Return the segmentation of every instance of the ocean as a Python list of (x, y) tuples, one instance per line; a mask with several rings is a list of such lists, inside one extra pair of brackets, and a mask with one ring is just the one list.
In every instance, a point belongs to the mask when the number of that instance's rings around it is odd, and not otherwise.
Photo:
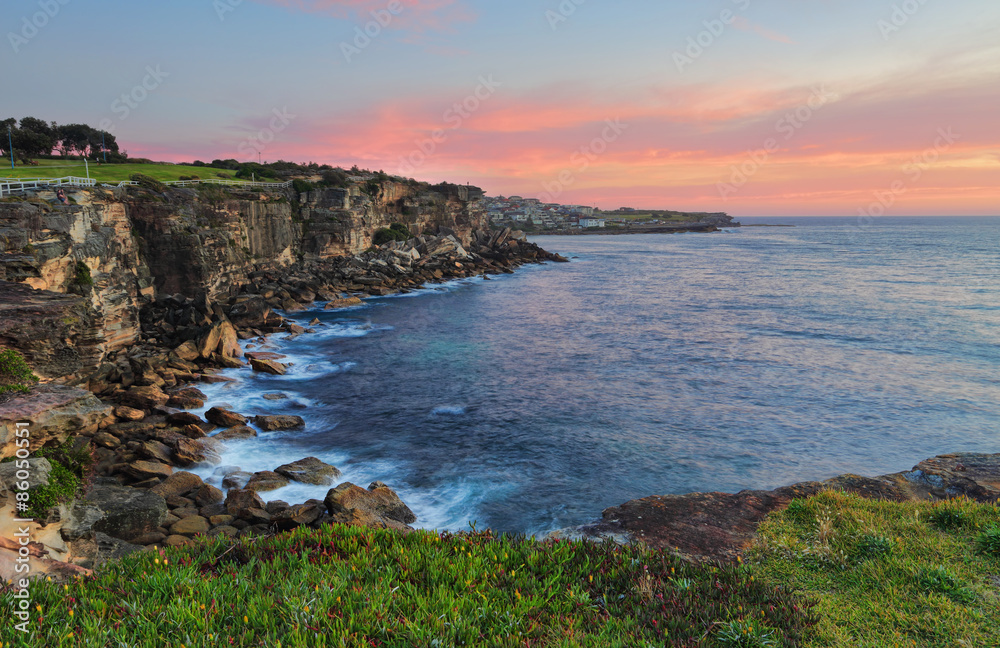
[[(394, 488), (419, 517), (416, 527), (459, 530), (475, 526), (536, 535), (597, 520), (604, 508), (647, 495), (773, 487), (850, 472), (870, 476), (907, 469), (931, 455), (963, 451), (1000, 452), (1000, 218), (883, 218), (863, 223), (854, 218), (745, 218), (744, 225), (762, 221), (795, 227), (743, 227), (712, 234), (534, 237), (542, 247), (572, 258), (569, 264), (525, 266), (512, 275), (458, 281), (399, 296), (369, 299), (362, 306), (342, 311), (315, 310), (290, 316), (303, 325), (318, 316), (317, 333), (290, 340), (272, 338), (267, 346), (295, 364), (284, 378), (230, 370), (240, 383), (205, 387), (211, 405), (227, 404), (243, 413), (299, 414), (307, 420), (306, 430), (272, 433), (229, 445), (223, 463), (256, 472), (311, 455), (340, 467), (346, 480), (364, 487), (378, 479)], [(262, 495), (292, 503), (323, 497), (328, 487), (296, 485)], [(289, 398), (272, 402), (262, 394), (281, 392)], [(203, 467), (198, 473), (209, 479), (216, 470)]]

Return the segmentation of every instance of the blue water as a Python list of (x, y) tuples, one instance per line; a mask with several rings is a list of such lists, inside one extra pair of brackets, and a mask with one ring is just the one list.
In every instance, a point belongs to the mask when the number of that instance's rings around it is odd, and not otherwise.
[[(849, 472), (873, 475), (910, 468), (924, 458), (951, 451), (1000, 451), (1000, 219), (882, 219), (860, 225), (856, 219), (772, 219), (752, 221), (796, 224), (795, 228), (747, 228), (712, 234), (533, 238), (545, 248), (574, 258), (572, 263), (530, 266), (492, 281), (467, 280), (405, 296), (375, 299), (356, 309), (295, 315), (304, 324), (317, 315), (325, 324), (318, 334), (273, 344), (296, 364), (288, 377), (247, 376), (236, 387), (215, 386), (210, 396), (247, 412), (296, 413), (307, 418), (307, 431), (274, 434), (230, 446), (225, 461), (255, 471), (312, 454), (338, 465), (355, 484), (380, 479), (397, 490), (428, 527), (465, 528), (470, 520), (501, 530), (536, 533), (597, 520), (603, 508), (651, 494), (772, 487)], [(298, 486), (267, 494), (288, 501), (324, 495), (325, 488)], [(261, 393), (283, 391), (289, 400), (263, 401)]]

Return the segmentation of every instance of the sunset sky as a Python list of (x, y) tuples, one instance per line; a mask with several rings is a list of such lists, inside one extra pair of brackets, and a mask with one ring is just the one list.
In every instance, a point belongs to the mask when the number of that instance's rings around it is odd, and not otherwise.
[(734, 215), (1000, 215), (1000, 4), (995, 0), (561, 0), (178, 0), (154, 3), (118, 0), (5, 0), (0, 10), (4, 30), (1, 118), (26, 116), (109, 127), (130, 156), (169, 161), (222, 158), (284, 160), (365, 167), (426, 180), (477, 184), (491, 194), (517, 194), (565, 203), (728, 212)]

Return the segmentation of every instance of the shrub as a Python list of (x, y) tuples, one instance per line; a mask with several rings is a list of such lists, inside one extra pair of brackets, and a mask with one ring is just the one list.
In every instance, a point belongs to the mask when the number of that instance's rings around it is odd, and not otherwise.
[(991, 526), (977, 537), (977, 546), (982, 553), (996, 557), (1000, 557), (1000, 526)]
[(72, 499), (80, 487), (80, 479), (75, 475), (59, 461), (49, 459), (52, 466), (48, 484), (34, 487), (29, 492), (29, 501), (26, 513), (30, 517), (42, 519), (46, 517), (48, 510), (59, 503)]
[(93, 281), (90, 269), (84, 261), (78, 261), (75, 270), (74, 284), (81, 287), (88, 287), (93, 285)]
[(31, 385), (39, 380), (33, 373), (21, 354), (11, 349), (0, 351), (0, 394), (13, 393), (28, 393)]
[(376, 231), (373, 237), (373, 245), (380, 246), (391, 241), (399, 241), (404, 242), (409, 240), (412, 236), (407, 227), (399, 223), (394, 223), (388, 228), (383, 228)]
[(148, 175), (136, 173), (130, 176), (130, 180), (137, 183), (140, 187), (160, 193), (166, 192), (167, 188), (163, 183)]
[(292, 185), (296, 192), (300, 193), (305, 193), (314, 190), (315, 186), (311, 183), (305, 180), (299, 179), (293, 179)]

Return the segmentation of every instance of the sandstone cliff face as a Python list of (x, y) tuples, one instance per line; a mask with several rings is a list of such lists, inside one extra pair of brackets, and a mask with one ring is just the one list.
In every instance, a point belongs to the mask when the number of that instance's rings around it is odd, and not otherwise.
[(371, 247), (373, 232), (397, 222), (407, 225), (414, 237), (428, 231), (436, 233), (442, 227), (453, 231), (465, 246), (469, 244), (472, 231), (479, 229), (488, 229), (488, 222), (483, 211), (474, 206), (482, 194), (478, 188), (449, 185), (430, 188), (395, 182), (385, 182), (354, 186), (348, 189), (328, 189), (309, 192), (302, 196), (302, 216), (305, 228), (303, 250), (307, 259), (315, 260), (352, 255)]
[(148, 270), (140, 263), (136, 242), (131, 233), (132, 223), (124, 206), (105, 192), (87, 193), (80, 192), (78, 205), (53, 206), (40, 199), (34, 202), (0, 204), (0, 268), (0, 279), (21, 283), (39, 290), (80, 295), (100, 323), (102, 339), (99, 344), (104, 353), (114, 352), (133, 343), (139, 332), (139, 322), (135, 305), (142, 295), (153, 296)]
[[(0, 329), (0, 345), (20, 349), (44, 379), (78, 380), (92, 372), (102, 362), (141, 339), (140, 310), (144, 303), (172, 295), (217, 302), (236, 294), (254, 272), (302, 269), (337, 256), (352, 255), (371, 247), (374, 232), (395, 222), (405, 223), (415, 235), (444, 228), (467, 244), (474, 230), (487, 227), (487, 220), (474, 203), (482, 195), (478, 187), (438, 186), (370, 179), (345, 188), (310, 191), (301, 195), (294, 190), (262, 192), (205, 185), (195, 188), (172, 188), (162, 194), (135, 187), (110, 192), (102, 189), (69, 191), (73, 205), (59, 205), (51, 192), (0, 202), (0, 278), (23, 289), (5, 288), (4, 301), (10, 302)], [(43, 327), (33, 334), (32, 307)]]

